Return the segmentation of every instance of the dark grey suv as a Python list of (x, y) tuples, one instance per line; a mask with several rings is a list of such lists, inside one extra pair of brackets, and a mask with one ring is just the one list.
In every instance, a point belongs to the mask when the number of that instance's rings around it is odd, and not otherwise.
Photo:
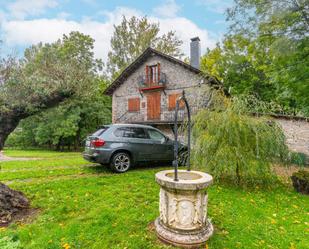
[(173, 161), (173, 147), (174, 141), (170, 139), (157, 129), (150, 126), (131, 124), (115, 124), (101, 127), (100, 129), (86, 139), (86, 144), (83, 156), (86, 160), (103, 164), (109, 164), (112, 170), (119, 173), (125, 172), (134, 164), (142, 162), (167, 162), (169, 163)]

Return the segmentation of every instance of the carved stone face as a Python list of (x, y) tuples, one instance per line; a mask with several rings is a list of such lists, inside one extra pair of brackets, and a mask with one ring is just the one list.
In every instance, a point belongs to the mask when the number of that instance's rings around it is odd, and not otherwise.
[(187, 226), (192, 224), (193, 223), (194, 215), (194, 205), (191, 201), (187, 200), (183, 200), (178, 203), (177, 213), (178, 219), (178, 220), (181, 226)]

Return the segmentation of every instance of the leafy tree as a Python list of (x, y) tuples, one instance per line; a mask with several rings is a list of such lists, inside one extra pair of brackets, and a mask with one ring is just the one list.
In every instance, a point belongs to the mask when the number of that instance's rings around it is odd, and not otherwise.
[(294, 39), (302, 39), (306, 37), (309, 30), (309, 25), (308, 2), (305, 0), (274, 0), (270, 1), (260, 0), (234, 0), (235, 4), (232, 8), (228, 9), (228, 20), (232, 21), (231, 30), (236, 33), (245, 32), (251, 35), (257, 36), (262, 35), (275, 38), (279, 38), (284, 35)]
[(106, 84), (98, 83), (98, 89), (89, 96), (87, 96), (76, 98), (72, 98), (60, 104), (58, 107), (52, 108), (44, 112), (28, 118), (22, 121), (18, 127), (9, 137), (5, 145), (17, 147), (24, 146), (47, 146), (50, 148), (54, 147), (58, 150), (63, 149), (64, 146), (68, 146), (68, 149), (74, 148), (76, 150), (80, 146), (87, 135), (97, 129), (100, 125), (112, 122), (111, 121), (111, 98), (103, 95), (101, 90), (102, 86), (104, 88)]
[(144, 51), (149, 46), (154, 48), (160, 51), (176, 57), (180, 57), (183, 55), (180, 49), (182, 41), (177, 38), (174, 31), (170, 31), (167, 33), (159, 36), (159, 23), (151, 23), (146, 17), (138, 18), (134, 16), (128, 20), (124, 15), (121, 24), (114, 26), (114, 32), (111, 41), (111, 50), (108, 54), (107, 71), (113, 78), (118, 74)]
[(240, 33), (255, 38), (259, 44), (267, 50), (271, 63), (269, 67), (266, 71), (271, 83), (277, 87), (277, 99), (285, 105), (298, 108), (305, 114), (309, 115), (309, 73), (309, 62), (308, 58), (309, 54), (309, 40), (308, 36), (309, 28), (309, 9), (307, 0), (275, 0), (271, 1), (257, 0), (235, 0), (236, 5), (228, 11), (229, 20), (232, 21), (231, 32), (238, 34)]
[[(69, 36), (64, 35), (62, 39), (50, 44), (40, 44), (27, 49), (23, 59), (19, 60), (9, 57), (0, 60), (0, 150), (2, 149), (8, 136), (17, 126), (21, 120), (41, 112), (41, 111), (55, 106), (69, 98), (75, 97), (88, 96), (97, 86), (96, 76), (99, 69), (101, 71), (101, 62), (95, 59), (92, 51), (94, 40), (90, 37), (77, 32), (71, 32)], [(5, 185), (0, 183), (0, 206), (5, 207), (4, 214), (8, 218), (18, 209), (27, 208), (25, 202), (26, 198), (19, 192), (12, 190)], [(62, 133), (68, 136), (72, 134), (66, 128), (77, 120), (76, 116), (72, 115), (57, 131), (58, 135)]]
[(305, 1), (289, 0), (276, 0), (272, 1), (256, 0), (235, 0), (235, 6), (228, 11), (228, 18), (232, 25), (222, 44), (218, 44), (215, 49), (207, 52), (202, 61), (202, 69), (213, 73), (222, 80), (226, 88), (230, 90), (232, 94), (241, 94), (254, 95), (261, 100), (276, 103), (284, 113), (291, 114), (309, 115), (309, 70), (308, 49), (309, 45), (308, 32), (308, 6)]
[(20, 148), (33, 147), (37, 146), (37, 143), (35, 139), (35, 130), (37, 127), (40, 120), (38, 115), (35, 115), (22, 120), (21, 120), (19, 124), (15, 130), (9, 135), (5, 143), (5, 146), (12, 147)]
[(260, 48), (258, 43), (256, 43), (253, 39), (247, 38), (241, 35), (232, 35), (226, 37), (221, 46), (219, 43), (216, 48), (207, 52), (205, 56), (202, 57), (201, 64), (201, 69), (215, 75), (223, 82), (225, 87), (229, 90), (231, 94), (241, 94), (254, 95), (263, 100), (271, 100), (273, 97), (273, 86), (269, 83), (269, 79), (266, 74), (265, 71), (269, 63), (269, 59), (267, 56), (267, 52)]
[(226, 103), (226, 106), (215, 107), (211, 110), (205, 109), (199, 112), (195, 118), (193, 127), (194, 149), (192, 154), (195, 167), (206, 167), (206, 171), (214, 175), (215, 179), (219, 180), (231, 181), (237, 185), (243, 185), (264, 184), (271, 180), (273, 175), (272, 172), (271, 163), (278, 160), (285, 161), (288, 154), (284, 135), (280, 127), (275, 123), (266, 118), (257, 118), (247, 115), (247, 110), (243, 102), (235, 98), (231, 101), (222, 98), (222, 103)]
[(0, 151), (3, 147), (4, 143), (8, 136), (17, 126), (21, 120), (40, 112), (45, 109), (56, 106), (59, 103), (73, 96), (86, 96), (96, 86), (95, 76), (101, 68), (101, 62), (95, 59), (92, 51), (94, 40), (90, 37), (77, 32), (73, 32), (68, 35), (64, 35), (62, 39), (50, 44), (40, 44), (25, 50), (24, 58), (18, 61), (11, 57), (0, 60), (0, 145)]

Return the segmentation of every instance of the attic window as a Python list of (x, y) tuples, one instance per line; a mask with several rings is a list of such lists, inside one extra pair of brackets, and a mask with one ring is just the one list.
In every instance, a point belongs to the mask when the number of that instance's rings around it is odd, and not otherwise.
[(129, 98), (128, 101), (128, 112), (139, 112), (140, 110), (140, 98)]
[(160, 80), (160, 63), (157, 64), (149, 66), (146, 66), (146, 83), (150, 85), (150, 86), (155, 84), (159, 82)]

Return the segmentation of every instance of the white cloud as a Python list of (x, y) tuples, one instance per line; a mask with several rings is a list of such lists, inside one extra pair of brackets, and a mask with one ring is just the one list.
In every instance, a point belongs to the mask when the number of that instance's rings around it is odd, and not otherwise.
[(12, 16), (19, 19), (22, 19), (28, 16), (39, 15), (44, 13), (46, 9), (56, 7), (59, 3), (55, 0), (30, 0), (32, 1), (26, 0), (16, 0), (15, 2), (8, 4), (8, 6), (7, 7), (11, 15)]
[[(107, 54), (110, 49), (110, 41), (113, 31), (113, 24), (119, 24), (124, 14), (128, 18), (134, 15), (140, 17), (144, 14), (135, 9), (127, 8), (117, 8), (111, 12), (103, 12), (106, 21), (96, 21), (85, 17), (82, 21), (77, 21), (69, 20), (62, 16), (51, 19), (39, 18), (41, 19), (23, 20), (7, 20), (2, 23), (2, 26), (4, 42), (12, 47), (17, 46), (27, 46), (41, 42), (52, 42), (62, 37), (63, 34), (67, 34), (72, 31), (79, 31), (89, 35), (95, 39), (94, 53), (97, 58), (102, 58), (104, 62), (107, 60)], [(201, 37), (202, 52), (206, 51), (206, 47), (213, 47), (215, 44), (215, 40), (210, 37), (208, 31), (205, 29), (199, 28), (195, 23), (188, 19), (183, 17), (157, 17), (152, 15), (148, 17), (151, 21), (160, 22), (160, 34), (165, 33), (171, 30), (175, 30), (178, 37), (184, 41), (182, 48), (186, 55), (189, 56), (189, 48), (190, 38), (197, 36)]]
[(207, 9), (216, 13), (223, 14), (227, 9), (233, 5), (233, 1), (231, 0), (199, 0), (196, 2), (200, 5), (202, 5)]
[(106, 11), (100, 11), (99, 14), (104, 16), (107, 18), (107, 22), (109, 22), (115, 24), (119, 24), (121, 21), (123, 16), (125, 16), (128, 18), (135, 16), (140, 17), (144, 15), (141, 11), (138, 10), (133, 8), (121, 7), (117, 7), (114, 11), (110, 12)]
[(73, 31), (79, 31), (89, 35), (95, 39), (95, 46), (94, 51), (97, 57), (106, 60), (107, 52), (110, 46), (110, 38), (112, 34), (113, 28), (112, 23), (102, 23), (88, 20), (80, 22), (66, 20), (58, 18), (60, 19), (47, 19), (25, 20), (10, 21), (3, 24), (3, 29), (6, 34), (5, 37), (5, 43), (13, 45), (28, 45), (35, 44), (39, 42), (43, 42), (44, 43), (56, 41), (57, 39), (61, 38), (63, 34), (67, 34)]
[(190, 39), (197, 36), (201, 39), (201, 45), (202, 53), (206, 52), (207, 47), (212, 49), (215, 45), (216, 41), (210, 37), (209, 33), (206, 29), (202, 29), (198, 27), (195, 23), (188, 19), (183, 17), (163, 18), (150, 17), (150, 20), (160, 22), (160, 33), (166, 33), (171, 30), (176, 31), (176, 35), (183, 41), (182, 49), (185, 55), (189, 56), (190, 48)]
[(69, 20), (65, 20), (63, 16), (51, 19), (45, 19), (45, 18), (29, 20), (7, 20), (2, 23), (3, 37), (6, 44), (10, 44), (12, 46), (36, 44), (40, 42), (46, 43), (55, 41), (63, 36), (63, 34), (67, 34), (73, 31), (78, 31), (89, 35), (95, 39), (95, 44), (94, 51), (97, 58), (101, 58), (106, 61), (108, 52), (110, 48), (110, 41), (113, 31), (113, 25), (119, 23), (123, 15), (129, 17), (133, 15), (140, 16), (140, 13), (133, 9), (123, 8), (116, 8), (114, 12), (109, 13), (105, 13), (107, 20), (106, 22), (100, 22), (85, 18), (80, 22)]
[(165, 0), (167, 1), (157, 7), (153, 9), (154, 15), (164, 17), (173, 17), (177, 16), (177, 14), (181, 8), (175, 1), (176, 0)]
[(57, 18), (63, 19), (67, 19), (72, 15), (70, 13), (66, 12), (61, 12), (57, 14)]

